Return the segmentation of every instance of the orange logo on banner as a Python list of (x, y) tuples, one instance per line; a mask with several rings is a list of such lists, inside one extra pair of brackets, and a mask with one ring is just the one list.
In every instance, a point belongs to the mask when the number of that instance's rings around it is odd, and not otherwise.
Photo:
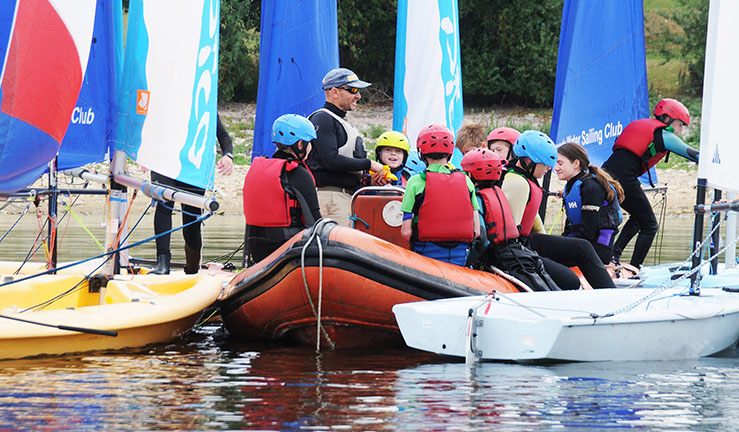
[(136, 112), (137, 114), (146, 115), (148, 112), (149, 100), (150, 92), (145, 90), (137, 90), (137, 99)]

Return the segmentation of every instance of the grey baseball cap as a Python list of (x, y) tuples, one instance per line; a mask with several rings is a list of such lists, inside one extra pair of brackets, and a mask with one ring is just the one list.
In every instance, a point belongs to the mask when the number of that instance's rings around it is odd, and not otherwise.
[(366, 88), (372, 84), (360, 80), (354, 72), (345, 68), (335, 68), (328, 72), (324, 77), (322, 81), (322, 88), (326, 90), (344, 85), (356, 88)]

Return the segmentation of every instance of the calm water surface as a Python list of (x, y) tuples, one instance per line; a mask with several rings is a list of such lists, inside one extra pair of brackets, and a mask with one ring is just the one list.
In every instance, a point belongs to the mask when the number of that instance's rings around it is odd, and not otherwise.
[[(175, 343), (132, 350), (0, 362), (0, 430), (220, 430), (224, 429), (287, 430), (559, 430), (629, 429), (665, 431), (735, 430), (739, 417), (739, 357), (734, 350), (717, 357), (692, 361), (572, 363), (541, 365), (486, 363), (470, 370), (464, 363), (408, 349), (360, 350), (317, 353), (309, 348), (237, 343), (223, 334), (219, 324), (206, 324)], [(241, 217), (211, 217), (204, 229), (206, 259), (212, 259), (238, 247), (243, 239)], [(687, 256), (692, 219), (668, 221), (662, 258), (670, 262)], [(34, 218), (22, 222), (10, 237), (23, 238), (0, 243), (0, 260), (19, 260), (25, 256), (37, 224)], [(84, 231), (71, 223), (66, 231), (61, 260), (88, 257), (97, 247)], [(173, 235), (174, 260), (182, 258), (181, 234)], [(150, 235), (151, 219), (146, 219), (134, 240)], [(0, 215), (0, 237), (16, 219)], [(153, 244), (133, 252), (135, 256), (154, 257)], [(103, 229), (89, 217), (84, 220), (101, 239)]]

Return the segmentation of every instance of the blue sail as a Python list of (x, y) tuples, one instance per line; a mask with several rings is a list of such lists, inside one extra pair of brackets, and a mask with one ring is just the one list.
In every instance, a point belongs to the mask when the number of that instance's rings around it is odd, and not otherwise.
[(117, 109), (118, 84), (122, 62), (123, 37), (122, 22), (122, 0), (97, 0), (97, 5), (90, 52), (85, 76), (78, 100), (72, 112), (70, 123), (61, 145), (58, 155), (57, 166), (59, 170), (63, 170), (103, 161), (108, 153), (113, 139)]
[(301, 0), (287, 0), (283, 1), (262, 0), (261, 15), (259, 84), (252, 157), (272, 155), (275, 147), (271, 139), (271, 129), (273, 121), (282, 114), (291, 113), (307, 116), (324, 104), (324, 94), (320, 83), (326, 73), (339, 65), (336, 0), (317, 0), (308, 2)]
[(583, 145), (587, 150), (592, 164), (600, 166), (611, 154), (614, 141), (628, 123), (635, 120), (649, 117), (649, 107), (644, 36), (644, 21), (642, 0), (566, 0), (564, 4), (559, 48), (551, 134), (557, 145), (569, 141)]

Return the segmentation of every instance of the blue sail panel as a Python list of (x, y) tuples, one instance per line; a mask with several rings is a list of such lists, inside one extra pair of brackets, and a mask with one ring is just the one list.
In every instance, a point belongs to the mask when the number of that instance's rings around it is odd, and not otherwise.
[(308, 2), (301, 0), (288, 0), (282, 1), (262, 0), (261, 16), (259, 84), (252, 157), (271, 155), (276, 150), (271, 138), (271, 130), (273, 121), (282, 114), (291, 113), (306, 116), (322, 106), (325, 100), (320, 81), (328, 71), (339, 66), (337, 17), (336, 0), (317, 0)]
[[(463, 113), (460, 49), (457, 0), (440, 0), (423, 2), (406, 0), (398, 0), (395, 67), (393, 121), (393, 129), (405, 133), (414, 148), (417, 135), (421, 129), (433, 123), (445, 125), (454, 133), (462, 125)], [(458, 150), (452, 160), (457, 166), (462, 157)]]
[(628, 123), (635, 120), (649, 117), (649, 106), (644, 39), (644, 21), (642, 0), (566, 0), (564, 4), (558, 59), (551, 134), (557, 144), (575, 142), (585, 147), (593, 164), (599, 166), (611, 155), (613, 144)]
[(109, 152), (109, 147), (112, 140), (117, 110), (118, 83), (122, 61), (122, 0), (97, 0), (95, 23), (86, 73), (78, 100), (73, 110), (70, 123), (61, 145), (57, 162), (58, 169), (63, 170), (103, 161)]

